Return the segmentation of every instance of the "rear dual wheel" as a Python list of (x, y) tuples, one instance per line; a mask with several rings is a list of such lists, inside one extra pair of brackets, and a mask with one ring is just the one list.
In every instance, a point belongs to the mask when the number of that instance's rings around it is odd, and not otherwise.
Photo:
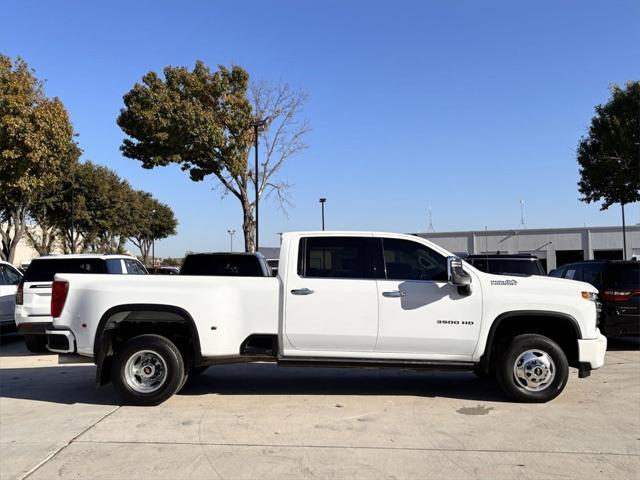
[(153, 334), (148, 334), (135, 337), (126, 342), (116, 354), (112, 366), (112, 380), (115, 390), (125, 403), (133, 405), (146, 406), (158, 405), (169, 398), (181, 388), (185, 379), (185, 368), (184, 361), (180, 352), (173, 342), (162, 336)]

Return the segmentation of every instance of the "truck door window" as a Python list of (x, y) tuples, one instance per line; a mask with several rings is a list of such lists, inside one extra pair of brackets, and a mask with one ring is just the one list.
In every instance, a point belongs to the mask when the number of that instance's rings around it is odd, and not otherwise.
[(383, 239), (384, 259), (387, 279), (406, 280), (447, 281), (447, 270), (445, 257), (441, 255), (429, 248), (419, 243), (400, 239)]
[(354, 237), (311, 237), (301, 239), (300, 258), (305, 260), (299, 262), (299, 274), (304, 277), (319, 278), (373, 278), (373, 265), (367, 254), (370, 239)]

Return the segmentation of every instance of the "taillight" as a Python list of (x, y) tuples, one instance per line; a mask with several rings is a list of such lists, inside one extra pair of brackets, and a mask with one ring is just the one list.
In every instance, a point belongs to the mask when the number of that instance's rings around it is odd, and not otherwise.
[(61, 281), (55, 280), (52, 285), (51, 308), (51, 316), (55, 318), (59, 317), (61, 314), (67, 297), (69, 284), (65, 281)]
[(640, 289), (627, 289), (623, 290), (611, 290), (603, 291), (600, 296), (601, 296), (602, 300), (611, 301), (626, 301), (632, 296), (636, 294), (640, 294)]
[(18, 286), (17, 288), (15, 301), (16, 305), (23, 305), (23, 299), (24, 281), (21, 281)]

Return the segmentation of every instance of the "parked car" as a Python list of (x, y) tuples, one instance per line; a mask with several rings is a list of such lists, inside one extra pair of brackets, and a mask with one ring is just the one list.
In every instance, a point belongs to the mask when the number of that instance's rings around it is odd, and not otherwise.
[(8, 262), (0, 261), (0, 333), (15, 331), (16, 327), (14, 319), (15, 299), (17, 288), (22, 278), (22, 273)]
[(47, 331), (48, 348), (70, 359), (94, 361), (99, 385), (111, 381), (125, 404), (156, 405), (170, 397), (182, 387), (195, 368), (231, 362), (272, 361), (282, 365), (338, 367), (369, 367), (392, 366), (406, 368), (473, 370), (485, 375), (494, 374), (503, 390), (518, 402), (547, 402), (561, 393), (569, 378), (569, 365), (577, 368), (580, 379), (603, 365), (607, 342), (596, 327), (596, 288), (586, 283), (539, 276), (503, 276), (484, 273), (426, 239), (406, 235), (358, 232), (306, 232), (283, 234), (278, 277), (216, 276), (170, 276), (127, 277), (57, 274), (51, 301), (53, 324)]
[(180, 271), (180, 275), (232, 276), (257, 277), (272, 276), (271, 270), (267, 263), (265, 258), (260, 252), (255, 253), (200, 253), (188, 254), (184, 260)]
[(541, 275), (545, 277), (546, 273), (540, 261), (535, 255), (529, 254), (474, 254), (466, 256), (465, 261), (466, 261), (483, 272), (501, 275)]
[(583, 281), (592, 285), (599, 290), (599, 299), (602, 304), (600, 322), (600, 328), (604, 334), (609, 336), (640, 335), (640, 261), (623, 261), (597, 260), (595, 261), (586, 261), (567, 264), (550, 273), (554, 277)]
[(18, 332), (24, 335), (24, 339), (28, 350), (32, 352), (46, 352), (46, 329), (51, 326), (51, 317), (50, 310), (52, 283), (57, 273), (80, 273), (144, 275), (147, 271), (140, 261), (134, 257), (122, 255), (79, 254), (81, 255), (55, 255), (39, 257), (32, 260), (19, 284), (15, 296), (15, 322)]
[(168, 266), (162, 266), (158, 267), (152, 267), (147, 269), (149, 274), (160, 275), (176, 275), (180, 273), (180, 269), (178, 267)]

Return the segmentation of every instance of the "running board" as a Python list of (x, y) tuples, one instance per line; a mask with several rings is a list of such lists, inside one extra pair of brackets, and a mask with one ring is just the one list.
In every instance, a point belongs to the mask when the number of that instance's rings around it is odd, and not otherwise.
[(336, 358), (334, 357), (288, 357), (284, 358), (278, 358), (278, 366), (290, 367), (309, 366), (331, 368), (355, 367), (370, 368), (404, 368), (426, 370), (462, 370), (466, 371), (473, 370), (476, 364), (472, 362), (461, 362), (429, 360), (397, 360), (375, 359)]

